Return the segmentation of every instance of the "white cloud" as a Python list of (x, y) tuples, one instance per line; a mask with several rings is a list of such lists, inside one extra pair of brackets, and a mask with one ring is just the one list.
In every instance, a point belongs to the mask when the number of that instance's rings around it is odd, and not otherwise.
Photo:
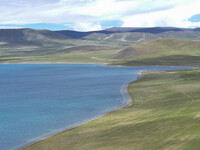
[(164, 10), (153, 12), (135, 15), (124, 17), (123, 20), (124, 23), (123, 26), (144, 27), (162, 26), (166, 26), (187, 27), (191, 27), (200, 26), (200, 22), (190, 22), (188, 19), (194, 15), (196, 14), (200, 14), (200, 8), (199, 10), (200, 4), (200, 2), (196, 0), (192, 0), (194, 1), (190, 3), (187, 2), (189, 1), (182, 1), (182, 3), (177, 6), (173, 8), (168, 10)]
[(10, 26), (0, 26), (0, 29), (19, 29), (23, 27)]
[(83, 31), (94, 30), (98, 30), (102, 28), (100, 23), (104, 21), (117, 20), (123, 21), (123, 26), (136, 27), (163, 26), (172, 26), (183, 27), (200, 26), (200, 23), (192, 23), (187, 19), (196, 14), (200, 14), (200, 4), (199, 0), (133, 0), (33, 0), (18, 0), (16, 3), (16, 0), (0, 0), (1, 5), (0, 6), (1, 13), (0, 18), (0, 24), (10, 24), (17, 25), (37, 23), (51, 23), (70, 24), (74, 29)]
[(79, 31), (90, 31), (97, 30), (101, 30), (102, 28), (100, 24), (101, 23), (94, 23), (82, 22), (78, 22), (80, 23), (76, 23), (71, 26), (72, 28), (73, 26), (74, 30)]

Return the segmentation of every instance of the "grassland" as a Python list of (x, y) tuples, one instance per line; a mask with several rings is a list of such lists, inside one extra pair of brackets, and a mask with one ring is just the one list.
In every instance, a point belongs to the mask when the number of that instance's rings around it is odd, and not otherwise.
[(189, 41), (174, 39), (157, 39), (159, 40), (154, 40), (148, 41), (128, 47), (123, 50), (115, 56), (113, 57), (117, 58), (132, 59), (153, 58), (162, 56), (181, 55), (190, 55), (195, 56), (200, 55), (200, 51), (199, 46), (200, 48), (200, 42), (198, 41)]
[(200, 64), (200, 56), (181, 55), (172, 55), (170, 56), (166, 56), (151, 58), (146, 58), (135, 60), (130, 60), (118, 62), (112, 62), (113, 65), (133, 66), (193, 66), (198, 67)]
[[(119, 47), (90, 45), (88, 50), (85, 50), (86, 45), (82, 45), (83, 43), (80, 42), (79, 45), (75, 42), (74, 41), (74, 45), (70, 45), (67, 43), (60, 43), (60, 45), (59, 46), (55, 45), (32, 45), (9, 45), (11, 44), (5, 45), (7, 44), (0, 45), (0, 63), (49, 63), (49, 62), (53, 63), (60, 62), (64, 63), (69, 62), (76, 62), (89, 63), (93, 62), (98, 63), (109, 63), (109, 58), (118, 53), (120, 49), (121, 50)], [(93, 59), (97, 57), (98, 58), (103, 58), (103, 60), (99, 59)], [(79, 46), (73, 46), (77, 44)], [(88, 44), (87, 41), (85, 44)]]
[(126, 46), (118, 46), (121, 45), (117, 42), (115, 43), (111, 42), (110, 44), (99, 41), (90, 41), (77, 39), (75, 40), (69, 39), (67, 40), (62, 40), (44, 41), (40, 43), (34, 44), (36, 43), (16, 43), (11, 44), (5, 42), (0, 44), (0, 63), (58, 63), (56, 62), (65, 63), (69, 62), (76, 63), (76, 62), (83, 63), (106, 63), (112, 65), (136, 66), (161, 65), (169, 66), (173, 65), (180, 66), (199, 66), (200, 62), (200, 41), (189, 41), (174, 39), (160, 39), (148, 41), (137, 44)]
[[(70, 63), (108, 63), (109, 61), (110, 60), (106, 58), (108, 58), (118, 51), (118, 50), (103, 50), (99, 51), (81, 52), (63, 53), (56, 54), (50, 55), (33, 55), (28, 57), (16, 56), (15, 56), (4, 58), (1, 59), (0, 62), (2, 61), (2, 63)], [(94, 59), (100, 57), (105, 59)]]
[(180, 71), (167, 71), (143, 72), (143, 77), (135, 82), (131, 83), (128, 88), (128, 90), (133, 100), (132, 105), (113, 112), (96, 120), (56, 135), (42, 141), (36, 143), (24, 149), (25, 150), (72, 150), (143, 150), (199, 150), (200, 144), (200, 125), (199, 127), (200, 119), (200, 84), (200, 70), (184, 70)]
[(146, 65), (144, 66), (155, 65), (164, 65), (169, 66), (173, 65), (180, 66), (199, 66), (200, 64), (200, 42), (198, 41), (189, 41), (173, 39), (157, 39), (159, 40), (154, 40), (145, 42), (128, 47), (125, 48), (115, 55), (112, 57), (118, 60), (124, 60), (120, 62), (113, 62), (112, 64), (124, 65), (133, 66), (139, 66)]
[(159, 39), (157, 40), (148, 41), (141, 43), (126, 47), (117, 45), (119, 44), (111, 45), (103, 45), (99, 43), (93, 43), (96, 45), (91, 45), (90, 41), (84, 42), (80, 40), (74, 41), (61, 41), (57, 44), (53, 44), (43, 43), (41, 47), (41, 45), (10, 45), (3, 42), (0, 46), (0, 63), (50, 63), (48, 62), (55, 63), (59, 62), (64, 63), (70, 62), (75, 63), (75, 62), (84, 63), (106, 63), (111, 65), (134, 66), (151, 66), (155, 65), (174, 66), (200, 66), (200, 41), (189, 41), (173, 39)]

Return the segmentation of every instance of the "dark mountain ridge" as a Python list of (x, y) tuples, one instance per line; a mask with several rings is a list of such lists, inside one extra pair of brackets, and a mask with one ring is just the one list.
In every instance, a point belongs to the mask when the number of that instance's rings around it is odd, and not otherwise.
[(111, 27), (113, 28), (109, 28), (104, 30), (95, 31), (83, 32), (69, 30), (65, 30), (57, 31), (56, 32), (67, 36), (73, 38), (82, 38), (91, 34), (97, 33), (106, 34), (120, 33), (131, 32), (139, 32), (146, 33), (157, 34), (167, 32), (172, 32), (189, 31), (200, 31), (200, 28), (184, 28), (168, 27), (155, 27), (143, 28), (137, 27), (139, 28), (133, 27)]
[(60, 34), (53, 31), (47, 30), (37, 30), (26, 28), (22, 28), (24, 29), (0, 29), (0, 41), (7, 42), (14, 42), (37, 41), (41, 41), (51, 39), (64, 39), (69, 38), (66, 35)]
[(20, 29), (0, 29), (0, 42), (17, 43), (39, 42), (46, 41), (58, 40), (77, 39), (85, 40), (98, 41), (109, 42), (109, 43), (114, 41), (116, 42), (118, 41), (123, 43), (126, 42), (140, 42), (154, 39), (163, 38), (175, 38), (182, 39), (195, 40), (199, 40), (200, 34), (200, 28), (186, 28), (164, 27), (156, 27), (146, 28), (118, 27), (112, 27), (114, 28), (110, 28), (103, 30), (95, 31), (83, 32), (68, 30), (57, 31), (43, 30), (38, 30), (26, 28)]

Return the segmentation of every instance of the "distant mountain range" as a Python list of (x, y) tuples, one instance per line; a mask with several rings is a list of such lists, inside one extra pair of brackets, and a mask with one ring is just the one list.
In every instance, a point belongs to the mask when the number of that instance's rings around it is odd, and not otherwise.
[(108, 63), (114, 65), (141, 65), (145, 66), (152, 65), (178, 65), (188, 66), (189, 64), (192, 66), (199, 66), (200, 62), (199, 49), (200, 51), (200, 28), (189, 29), (185, 28), (168, 28), (164, 27), (144, 28), (122, 28), (114, 27), (98, 31), (84, 32), (72, 31), (68, 30), (60, 31), (38, 30), (30, 29), (26, 28), (22, 29), (0, 29), (0, 63), (29, 63), (33, 62), (37, 63), (42, 62), (49, 62), (53, 63), (58, 62), (78, 62)]
[(22, 29), (1, 29), (0, 32), (0, 41), (5, 42), (16, 42), (33, 41), (38, 41), (52, 39), (67, 39), (68, 37), (62, 34), (60, 34), (56, 32), (48, 30), (37, 30), (26, 28)]
[(77, 39), (94, 41), (111, 42), (122, 42), (119, 44), (126, 43), (137, 43), (154, 39), (165, 38), (174, 38), (178, 39), (195, 40), (200, 40), (200, 28), (196, 28), (192, 29), (186, 28), (164, 27), (141, 28), (124, 27), (112, 27), (114, 28), (110, 28), (103, 30), (97, 31), (83, 32), (68, 30), (57, 31), (43, 30), (36, 30), (27, 28), (21, 29), (1, 29), (0, 32), (0, 42), (8, 42), (8, 43), (12, 42), (16, 43), (21, 42), (27, 43), (25, 42), (40, 42), (45, 41), (60, 40)]
[(200, 28), (193, 28), (195, 29), (187, 28), (183, 28), (167, 27), (157, 27), (145, 28), (123, 27), (112, 27), (107, 29), (98, 31), (82, 32), (75, 31), (69, 30), (56, 31), (56, 32), (67, 36), (73, 38), (82, 38), (91, 34), (97, 33), (104, 34), (122, 33), (131, 32), (137, 32), (144, 33), (157, 34), (167, 32), (173, 32), (190, 31), (200, 31)]

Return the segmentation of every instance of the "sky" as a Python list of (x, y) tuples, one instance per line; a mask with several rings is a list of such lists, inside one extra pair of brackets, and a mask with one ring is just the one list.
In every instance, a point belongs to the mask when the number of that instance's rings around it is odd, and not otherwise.
[(88, 31), (99, 30), (111, 27), (178, 27), (189, 28), (200, 27), (200, 0), (0, 0), (0, 29), (11, 28), (29, 28), (38, 29), (61, 30), (67, 30)]

